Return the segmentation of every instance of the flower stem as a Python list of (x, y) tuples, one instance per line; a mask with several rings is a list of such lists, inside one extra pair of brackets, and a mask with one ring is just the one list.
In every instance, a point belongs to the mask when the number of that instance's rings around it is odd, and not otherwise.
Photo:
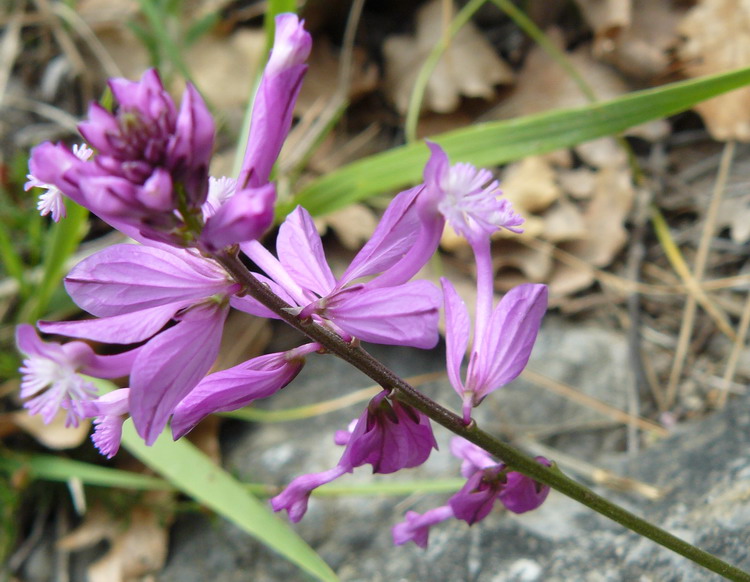
[(547, 467), (513, 447), (477, 427), (475, 423), (465, 425), (461, 417), (430, 399), (403, 380), (359, 346), (345, 341), (331, 331), (314, 323), (301, 321), (287, 310), (290, 306), (254, 277), (244, 266), (235, 252), (221, 251), (214, 257), (246, 291), (250, 295), (278, 315), (284, 321), (336, 355), (356, 367), (401, 401), (417, 409), (445, 428), (475, 444), (494, 456), (510, 468), (543, 483), (631, 530), (730, 580), (750, 582), (749, 574), (694, 546), (598, 495), (586, 487), (564, 475), (557, 466)]

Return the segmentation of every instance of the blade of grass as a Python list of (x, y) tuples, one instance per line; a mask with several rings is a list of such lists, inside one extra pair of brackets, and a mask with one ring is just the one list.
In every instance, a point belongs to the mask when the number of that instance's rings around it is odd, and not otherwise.
[(287, 524), (271, 512), (270, 508), (250, 493), (245, 486), (215, 464), (204, 454), (186, 440), (172, 441), (169, 435), (163, 433), (151, 447), (146, 446), (128, 420), (123, 428), (123, 444), (131, 453), (185, 493), (230, 521), (308, 573), (323, 581), (337, 582), (338, 578), (326, 563)]
[(20, 457), (0, 457), (0, 471), (11, 473), (18, 471), (26, 471), (30, 477), (44, 480), (66, 482), (72, 478), (78, 478), (84, 484), (89, 485), (142, 490), (173, 490), (174, 486), (160, 478), (88, 463), (51, 455), (35, 455)]
[(421, 107), (428, 82), (441, 58), (458, 32), (488, 0), (472, 0), (464, 6), (451, 22), (449, 26), (430, 52), (420, 69), (410, 96), (405, 122), (405, 136), (407, 142), (414, 142), (417, 138), (417, 128)]
[(44, 315), (51, 299), (65, 274), (66, 263), (76, 250), (87, 231), (88, 210), (72, 202), (66, 202), (67, 218), (53, 225), (48, 233), (42, 265), (42, 279), (33, 291), (29, 300), (20, 311), (18, 322), (34, 322)]
[[(567, 147), (608, 135), (616, 134), (636, 125), (683, 111), (699, 102), (750, 83), (750, 67), (695, 80), (690, 80), (629, 94), (612, 100), (572, 109), (552, 111), (512, 120), (480, 124), (436, 136), (434, 140), (443, 146), (451, 158), (483, 166), (490, 166)], [(352, 163), (315, 180), (300, 191), (291, 203), (279, 207), (277, 216), (283, 217), (297, 204), (303, 205), (314, 215), (324, 214), (379, 193), (390, 191), (418, 182), (429, 152), (422, 143), (399, 147)]]

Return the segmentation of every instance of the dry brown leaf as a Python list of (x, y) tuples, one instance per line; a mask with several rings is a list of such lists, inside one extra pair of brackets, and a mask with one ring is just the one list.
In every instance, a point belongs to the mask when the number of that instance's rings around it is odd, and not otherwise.
[[(427, 85), (424, 98), (424, 108), (441, 113), (453, 112), (459, 105), (461, 96), (491, 98), (494, 94), (494, 85), (512, 83), (514, 76), (512, 70), (497, 54), (473, 24), (469, 21), (455, 36), (436, 67)], [(402, 114), (407, 111), (410, 97), (417, 75), (427, 56), (439, 40), (445, 28), (442, 0), (433, 0), (420, 8), (417, 14), (416, 33), (414, 37), (400, 35), (388, 37), (383, 46), (386, 74), (386, 92)]]
[(623, 167), (627, 165), (627, 153), (621, 145), (617, 143), (617, 140), (611, 137), (604, 137), (580, 144), (574, 148), (576, 152), (586, 164), (595, 168), (618, 167)]
[[(59, 549), (70, 551), (86, 548), (104, 539), (110, 542), (110, 549), (101, 559), (91, 565), (87, 572), (89, 582), (134, 582), (147, 574), (156, 572), (163, 567), (167, 555), (168, 537), (164, 516), (144, 505), (137, 505), (132, 507), (127, 516), (118, 518), (100, 506), (96, 506), (89, 510), (83, 523), (72, 532), (59, 540), (57, 545)], [(153, 492), (149, 494), (155, 508), (160, 500), (163, 505), (163, 497), (170, 494), (163, 492)]]
[[(551, 253), (551, 248), (547, 245), (539, 249), (535, 249), (514, 241), (504, 241), (493, 259), (493, 264), (498, 270), (510, 267), (519, 270), (524, 276), (526, 281), (543, 282), (547, 280), (552, 270), (554, 263)], [(504, 272), (502, 278), (505, 284), (507, 276)]]
[[(679, 24), (679, 31), (685, 38), (685, 42), (680, 45), (678, 53), (687, 74), (693, 78), (727, 71), (747, 65), (750, 61), (750, 3), (745, 0), (704, 0), (691, 9)], [(742, 88), (698, 104), (694, 108), (702, 117), (714, 139), (750, 141), (750, 88)]]
[[(563, 69), (539, 46), (535, 46), (529, 53), (522, 70), (518, 73), (516, 85), (511, 96), (483, 117), (485, 119), (506, 119), (519, 117), (553, 109), (569, 108), (587, 105), (589, 101), (573, 78)], [(612, 99), (629, 91), (630, 87), (618, 72), (611, 67), (594, 59), (588, 46), (584, 45), (575, 51), (566, 54), (570, 64), (580, 75), (593, 92), (597, 99), (602, 101)], [(628, 130), (626, 135), (636, 135), (645, 139), (652, 139), (667, 134), (669, 125), (661, 119)], [(563, 46), (562, 36), (557, 29), (551, 29), (547, 32), (548, 38), (562, 50)]]
[(193, 80), (209, 103), (214, 107), (239, 120), (244, 112), (247, 103), (252, 94), (253, 84), (260, 63), (265, 57), (265, 36), (262, 30), (240, 29), (228, 36), (209, 34), (203, 36), (186, 51), (185, 60), (189, 65)]
[(631, 0), (576, 0), (581, 13), (592, 29), (596, 38), (611, 38), (617, 36), (622, 29), (629, 27), (631, 21), (632, 9)]
[(671, 52), (678, 43), (677, 26), (685, 11), (680, 5), (671, 1), (633, 0), (633, 8), (631, 14), (631, 22), (620, 30), (613, 36), (597, 36), (594, 43), (594, 53), (597, 57), (610, 63), (628, 75), (643, 79), (651, 79), (666, 73), (671, 64)]
[(58, 450), (74, 448), (82, 444), (87, 438), (91, 424), (88, 419), (82, 420), (78, 427), (66, 427), (64, 422), (68, 412), (62, 410), (55, 416), (50, 424), (45, 424), (39, 415), (30, 415), (27, 411), (23, 410), (12, 413), (13, 422), (48, 448)]
[[(587, 104), (588, 100), (573, 79), (541, 48), (535, 45), (527, 56), (523, 69), (518, 73), (515, 88), (511, 96), (486, 116), (490, 118), (504, 119), (518, 117), (552, 109), (574, 107)], [(629, 86), (612, 68), (593, 59), (587, 46), (582, 46), (577, 50), (566, 55), (570, 62), (591, 88), (596, 96), (602, 100), (611, 99), (626, 92)], [(562, 36), (557, 29), (550, 29), (546, 34), (562, 51), (563, 47)]]
[(538, 213), (546, 209), (561, 196), (561, 190), (556, 181), (554, 170), (544, 158), (537, 156), (532, 156), (510, 165), (505, 170), (502, 182), (503, 195), (513, 204), (514, 210), (526, 218), (533, 213)]
[(367, 206), (360, 204), (353, 204), (328, 214), (321, 220), (316, 220), (316, 226), (322, 227), (324, 233), (327, 227), (333, 229), (341, 242), (349, 250), (359, 250), (367, 242), (373, 233), (378, 223), (376, 216)]
[[(340, 55), (327, 38), (323, 37), (315, 39), (310, 57), (308, 61), (309, 67), (296, 104), (295, 109), (299, 114), (303, 114), (312, 108), (316, 102), (329, 100), (332, 92), (338, 85), (340, 72)], [(371, 92), (377, 87), (379, 75), (377, 67), (374, 63), (368, 61), (365, 51), (355, 47), (353, 51), (349, 87), (346, 97), (352, 102)]]
[(574, 243), (567, 250), (593, 266), (602, 267), (608, 265), (627, 241), (628, 234), (624, 223), (632, 207), (635, 191), (632, 185), (630, 171), (626, 166), (622, 168), (605, 168), (598, 173), (595, 193), (584, 215), (586, 226), (587, 236), (585, 240)]
[(555, 243), (566, 241), (582, 239), (587, 236), (587, 226), (583, 216), (577, 205), (563, 199), (561, 199), (544, 214), (544, 237), (547, 241)]
[(550, 296), (555, 297), (564, 297), (571, 294), (591, 286), (595, 280), (595, 276), (593, 270), (571, 265), (565, 263), (557, 262), (548, 280), (548, 284)]
[(589, 199), (593, 194), (595, 187), (596, 176), (594, 172), (588, 168), (584, 167), (574, 169), (558, 171), (557, 177), (560, 184), (564, 191), (575, 199)]

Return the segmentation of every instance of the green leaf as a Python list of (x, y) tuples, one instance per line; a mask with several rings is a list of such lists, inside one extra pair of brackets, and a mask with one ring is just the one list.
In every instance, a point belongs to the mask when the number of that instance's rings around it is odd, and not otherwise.
[(165, 433), (150, 447), (146, 446), (128, 420), (123, 429), (123, 444), (131, 453), (185, 493), (230, 521), (319, 580), (335, 582), (339, 579), (326, 563), (283, 521), (271, 512), (270, 508), (247, 491), (246, 487), (218, 466), (186, 440), (174, 441)]
[(22, 322), (33, 322), (45, 315), (47, 308), (52, 297), (64, 277), (68, 260), (73, 254), (88, 230), (88, 210), (72, 201), (66, 201), (67, 217), (59, 222), (53, 224), (47, 234), (42, 269), (43, 273), (41, 281), (35, 289), (30, 299), (21, 310), (18, 320)]
[[(452, 161), (470, 162), (479, 166), (491, 166), (572, 146), (604, 136), (616, 134), (636, 125), (683, 111), (700, 102), (750, 83), (750, 67), (735, 71), (632, 93), (609, 101), (572, 109), (552, 111), (511, 120), (478, 124), (430, 138), (445, 148)], [(295, 196), (291, 203), (279, 206), (277, 216), (283, 217), (298, 204), (303, 205), (314, 215), (324, 214), (377, 194), (398, 189), (419, 182), (428, 154), (427, 146), (420, 143), (400, 147), (353, 162), (310, 183)]]
[(31, 478), (65, 482), (72, 478), (76, 478), (86, 485), (113, 487), (142, 490), (173, 490), (174, 487), (162, 479), (147, 475), (111, 468), (51, 455), (34, 455), (21, 457), (0, 457), (0, 471), (13, 472), (20, 470), (27, 470)]

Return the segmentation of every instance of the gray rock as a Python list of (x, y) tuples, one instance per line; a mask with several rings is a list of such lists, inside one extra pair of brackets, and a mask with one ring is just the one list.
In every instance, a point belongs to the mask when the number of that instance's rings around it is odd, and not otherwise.
[[(471, 528), (462, 522), (447, 522), (432, 529), (426, 552), (411, 544), (394, 548), (389, 530), (410, 509), (421, 511), (444, 504), (449, 495), (413, 495), (409, 497), (312, 497), (306, 517), (295, 528), (346, 582), (411, 581), (415, 580), (496, 582), (571, 581), (701, 581), (721, 578), (628, 531), (554, 491), (540, 510), (519, 516), (498, 511)], [(675, 433), (632, 459), (606, 448), (612, 442), (600, 431), (577, 446), (575, 437), (555, 443), (581, 458), (599, 461), (627, 476), (668, 489), (669, 493), (658, 502), (601, 489), (597, 491), (691, 542), (749, 570), (750, 494), (750, 398), (742, 397), (729, 408), (702, 421), (680, 426)], [(241, 427), (227, 425), (226, 465), (242, 479), (283, 485), (298, 474), (326, 470), (336, 463), (342, 450), (332, 444), (332, 433), (360, 414), (361, 406), (302, 421)], [(305, 580), (307, 576), (222, 519), (187, 516), (175, 528), (169, 562), (157, 579), (161, 582), (212, 582)], [(568, 326), (552, 320), (546, 323), (531, 364), (548, 375), (581, 388), (586, 392), (622, 408), (629, 376), (624, 342), (610, 331)], [(517, 383), (483, 402), (480, 424), (503, 431), (504, 421), (516, 426), (589, 421), (592, 413), (544, 391)], [(262, 406), (285, 408), (334, 397), (371, 384), (367, 378), (332, 357), (313, 357), (297, 381)], [(372, 348), (374, 353), (404, 377), (442, 368), (442, 356), (413, 350)], [(426, 479), (458, 476), (458, 461), (448, 454), (449, 434), (436, 428), (440, 448), (423, 467), (380, 479)], [(455, 408), (459, 401), (446, 381), (425, 385), (422, 390)], [(373, 479), (365, 467), (340, 482)]]

